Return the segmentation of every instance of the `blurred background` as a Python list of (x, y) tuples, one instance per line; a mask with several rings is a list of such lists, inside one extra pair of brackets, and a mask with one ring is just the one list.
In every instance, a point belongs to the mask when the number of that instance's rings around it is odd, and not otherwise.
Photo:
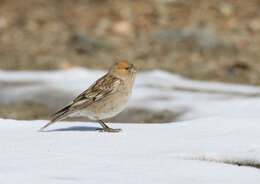
[[(90, 69), (99, 69), (106, 70), (115, 60), (126, 59), (134, 62), (144, 71), (158, 69), (164, 70), (193, 79), (255, 85), (260, 85), (260, 35), (260, 0), (246, 0), (189, 0), (122, 0), (118, 1), (110, 0), (0, 0), (0, 70), (67, 70), (77, 67), (84, 67)], [(47, 118), (52, 111), (46, 106), (29, 101), (21, 103), (0, 104), (0, 117), (19, 119), (37, 119)], [(4, 89), (12, 84), (0, 79), (0, 87)]]

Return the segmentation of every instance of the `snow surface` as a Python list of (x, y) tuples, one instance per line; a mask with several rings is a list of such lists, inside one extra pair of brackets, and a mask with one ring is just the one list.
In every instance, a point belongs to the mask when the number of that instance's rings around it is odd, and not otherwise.
[(46, 132), (36, 132), (47, 121), (30, 121), (0, 120), (0, 184), (13, 183), (31, 184), (86, 183), (179, 183), (183, 184), (222, 183), (233, 184), (241, 183), (260, 184), (260, 171), (256, 168), (222, 163), (226, 162), (248, 162), (255, 164), (260, 164), (260, 130), (259, 119), (240, 119), (214, 117), (169, 124), (114, 124), (110, 126), (123, 128), (123, 132), (116, 134), (95, 132), (97, 125), (93, 123), (67, 122), (58, 123)]
[[(228, 84), (213, 82), (206, 82), (190, 80), (162, 71), (152, 71), (138, 74), (132, 98), (127, 108), (138, 108), (159, 111), (166, 110), (179, 113), (181, 111), (186, 112), (176, 119), (179, 121), (213, 116), (242, 117), (251, 117), (260, 118), (260, 87), (242, 85)], [(0, 81), (9, 82), (9, 85), (0, 90), (0, 104), (9, 104), (26, 101), (32, 101), (50, 106), (54, 111), (70, 102), (75, 97), (83, 91), (97, 79), (103, 75), (104, 71), (93, 71), (81, 68), (77, 68), (68, 71), (36, 72), (20, 72), (0, 71)]]
[[(234, 184), (241, 183), (260, 184), (260, 117), (259, 113), (260, 105), (260, 88), (251, 86), (195, 81), (190, 80), (161, 71), (155, 71), (138, 74), (132, 100), (128, 107), (140, 107), (157, 111), (162, 110), (172, 110), (187, 109), (187, 113), (182, 114), (177, 123), (159, 124), (110, 124), (111, 127), (124, 129), (119, 133), (101, 133), (95, 130), (99, 124), (78, 122), (61, 122), (53, 125), (45, 132), (38, 132), (39, 128), (45, 124), (47, 120), (27, 121), (21, 121), (0, 119), (0, 184), (52, 184), (75, 183), (79, 184), (104, 183), (149, 183), (210, 184), (221, 183)], [(103, 71), (92, 71), (79, 68), (67, 71), (43, 72), (10, 72), (0, 71), (0, 81), (11, 83), (0, 91), (1, 103), (5, 104), (28, 100), (36, 100), (45, 103), (47, 98), (38, 98), (49, 93), (51, 100), (58, 98), (60, 93), (72, 97), (83, 91), (86, 87), (103, 74)], [(56, 91), (52, 97), (50, 91)]]
[[(123, 128), (123, 132), (116, 134), (95, 132), (96, 124), (90, 123), (71, 123), (67, 122), (54, 124), (49, 132), (36, 132), (47, 121), (30, 121), (0, 120), (0, 183), (22, 183), (26, 184), (35, 183), (124, 183), (199, 183), (226, 183), (230, 184), (245, 183), (260, 183), (260, 173), (259, 169), (222, 163), (224, 161), (236, 162), (243, 161), (254, 163), (260, 163), (260, 130), (259, 119), (237, 119), (214, 117), (169, 124), (114, 124), (110, 126)], [(219, 162), (211, 162), (212, 159)]]

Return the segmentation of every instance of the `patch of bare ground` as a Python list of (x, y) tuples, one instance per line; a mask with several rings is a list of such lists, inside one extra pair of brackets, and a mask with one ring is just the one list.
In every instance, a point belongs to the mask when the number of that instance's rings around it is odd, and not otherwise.
[(247, 159), (233, 159), (235, 160), (227, 159), (223, 159), (211, 158), (210, 156), (206, 157), (208, 156), (196, 157), (188, 157), (188, 156), (182, 159), (192, 160), (196, 160), (208, 162), (212, 162), (228, 164), (238, 166), (252, 167), (255, 168), (260, 169), (260, 163), (258, 161)]
[(117, 59), (127, 59), (133, 61), (144, 70), (161, 69), (196, 79), (260, 85), (260, 40), (259, 36), (260, 30), (259, 0), (246, 1), (242, 0), (214, 0), (210, 1), (204, 0), (189, 1), (175, 0), (154, 0), (132, 1), (124, 0), (120, 1), (106, 0), (79, 0), (75, 1), (41, 0), (36, 1), (32, 0), (23, 1), (9, 0), (1, 0), (0, 5), (0, 69), (11, 70), (42, 70), (67, 69), (78, 66), (94, 69), (106, 69)]

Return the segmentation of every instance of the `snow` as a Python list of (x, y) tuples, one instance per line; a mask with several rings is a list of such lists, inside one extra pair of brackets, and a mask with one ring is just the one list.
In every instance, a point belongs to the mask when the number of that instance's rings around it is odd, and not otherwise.
[[(260, 118), (260, 114), (258, 110), (260, 107), (260, 87), (242, 85), (228, 84), (213, 82), (206, 82), (190, 80), (162, 71), (152, 71), (138, 74), (132, 98), (127, 108), (136, 108), (160, 111), (166, 110), (174, 112), (185, 111), (186, 113), (176, 119), (177, 121), (214, 116), (251, 117)], [(81, 68), (78, 68), (66, 71), (56, 71), (48, 72), (44, 71), (38, 72), (20, 72), (0, 71), (0, 81), (8, 81), (9, 85), (0, 91), (1, 104), (9, 104), (26, 101), (31, 101), (43, 104), (48, 106), (55, 110), (67, 104), (75, 97), (83, 91), (98, 78), (105, 73), (102, 71), (93, 71)]]
[(227, 161), (234, 162), (246, 161), (260, 164), (260, 127), (258, 119), (239, 119), (212, 117), (208, 118), (169, 124), (114, 124), (110, 126), (123, 128), (123, 132), (116, 134), (95, 132), (96, 123), (66, 122), (58, 123), (45, 133), (36, 131), (47, 121), (30, 121), (0, 120), (0, 183), (69, 183), (184, 183), (229, 183), (260, 183), (260, 172), (257, 168), (222, 163)]
[[(163, 110), (177, 111), (184, 108), (188, 112), (181, 114), (176, 123), (158, 124), (140, 124), (110, 123), (111, 127), (124, 129), (119, 133), (101, 133), (95, 130), (100, 126), (98, 124), (85, 122), (62, 122), (55, 124), (44, 132), (38, 132), (39, 128), (46, 124), (47, 120), (23, 121), (0, 119), (0, 184), (43, 184), (48, 183), (52, 184), (69, 183), (85, 184), (100, 183), (157, 183), (206, 184), (225, 183), (230, 184), (245, 183), (256, 184), (260, 183), (260, 119), (259, 115), (260, 103), (260, 88), (251, 86), (196, 81), (190, 80), (162, 71), (155, 71), (138, 74), (132, 100), (129, 104), (129, 108), (139, 107), (156, 111)], [(6, 81), (11, 83), (0, 91), (1, 103), (5, 104), (28, 100), (32, 100), (47, 104), (61, 94), (68, 100), (82, 91), (97, 78), (103, 75), (103, 71), (94, 71), (79, 68), (68, 71), (38, 72), (12, 72), (0, 71), (0, 81)], [(51, 99), (40, 98), (45, 95)]]

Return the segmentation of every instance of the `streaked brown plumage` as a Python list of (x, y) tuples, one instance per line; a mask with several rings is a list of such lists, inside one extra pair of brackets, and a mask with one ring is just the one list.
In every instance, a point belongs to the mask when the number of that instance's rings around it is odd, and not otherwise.
[(102, 120), (108, 118), (112, 117), (116, 115), (122, 111), (130, 98), (135, 78), (136, 69), (134, 65), (127, 61), (119, 61), (113, 65), (110, 69), (108, 73), (99, 79), (85, 91), (75, 98), (71, 104), (65, 107), (54, 114), (52, 120), (47, 124), (39, 130), (42, 130), (55, 122), (63, 119), (76, 112), (80, 112), (81, 115), (87, 116), (91, 119), (98, 121), (102, 127), (101, 131), (110, 132), (117, 132), (121, 129), (113, 129), (108, 127)]

